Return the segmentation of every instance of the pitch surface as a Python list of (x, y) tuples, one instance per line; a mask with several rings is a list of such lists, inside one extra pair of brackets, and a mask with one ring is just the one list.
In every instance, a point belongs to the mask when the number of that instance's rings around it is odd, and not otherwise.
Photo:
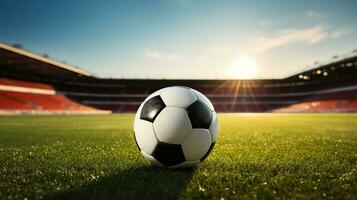
[(227, 199), (239, 197), (243, 199), (262, 198), (279, 198), (320, 199), (325, 198), (354, 199), (357, 192), (357, 114), (218, 114), (220, 136), (212, 152), (205, 162), (192, 169), (176, 170), (152, 167), (140, 154), (134, 142), (132, 128), (134, 115), (124, 114), (120, 115), (96, 116), (0, 116), (0, 199), (16, 198), (17, 199), (31, 198), (78, 199), (82, 198), (95, 199), (133, 199), (204, 198)]

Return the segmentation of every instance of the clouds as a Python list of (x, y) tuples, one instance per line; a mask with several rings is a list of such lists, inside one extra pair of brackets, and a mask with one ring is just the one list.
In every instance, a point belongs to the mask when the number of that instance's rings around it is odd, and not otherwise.
[(305, 13), (305, 15), (310, 22), (313, 21), (317, 22), (317, 24), (307, 27), (301, 28), (297, 27), (293, 27), (277, 30), (271, 34), (263, 35), (252, 39), (251, 47), (255, 53), (261, 53), (279, 47), (288, 45), (301, 44), (314, 45), (319, 43), (323, 41), (334, 39), (338, 39), (351, 33), (351, 29), (342, 29), (334, 27), (328, 26), (332, 24), (322, 22), (329, 16), (321, 11), (310, 10)]
[(157, 60), (169, 61), (170, 62), (176, 61), (182, 57), (180, 54), (172, 53), (161, 52), (149, 49), (147, 51), (146, 49), (145, 55), (149, 58)]
[(340, 38), (351, 33), (351, 30), (345, 29), (339, 29), (341, 30), (337, 30), (332, 33), (331, 33), (330, 37), (331, 35), (331, 38), (336, 39)]
[(346, 35), (350, 32), (346, 30), (342, 30), (330, 31), (326, 26), (320, 25), (316, 25), (308, 28), (299, 28), (301, 29), (295, 28), (285, 29), (278, 31), (273, 34), (267, 36), (263, 36), (255, 38), (252, 43), (253, 48), (256, 53), (260, 53), (272, 49), (282, 46), (299, 43), (313, 45), (323, 41), (327, 39), (336, 39)]
[(185, 55), (176, 52), (172, 49), (166, 49), (166, 51), (160, 51), (149, 48), (145, 50), (143, 55), (154, 63), (159, 64), (170, 64), (171, 67), (174, 64), (178, 64), (190, 66), (224, 66), (237, 56), (246, 55), (250, 55), (254, 57), (265, 57), (267, 51), (274, 51), (275, 49), (287, 46), (294, 46), (292, 50), (302, 49), (296, 45), (307, 45), (312, 47), (325, 41), (329, 41), (339, 39), (353, 32), (349, 29), (345, 29), (331, 28), (326, 25), (319, 24), (313, 26), (301, 28), (287, 28), (274, 31), (271, 33), (261, 33), (260, 35), (247, 38), (244, 42), (246, 43), (235, 43), (234, 41), (230, 44), (218, 44), (210, 47), (204, 48), (200, 51), (193, 51), (185, 50)]
[(306, 16), (312, 18), (320, 18), (324, 16), (326, 16), (322, 13), (317, 11), (313, 11), (311, 10), (306, 12)]
[[(140, 56), (143, 60), (141, 65), (153, 67), (155, 72), (165, 71), (165, 74), (173, 74), (186, 73), (185, 76), (203, 77), (205, 72), (210, 77), (234, 77), (238, 75), (234, 73), (235, 68), (231, 65), (239, 58), (249, 57), (257, 63), (256, 77), (282, 77), (297, 71), (307, 64), (325, 57), (328, 54), (334, 55), (337, 51), (344, 52), (348, 47), (347, 41), (355, 36), (351, 34), (356, 30), (350, 24), (340, 23), (336, 23), (331, 19), (333, 15), (330, 13), (325, 13), (318, 11), (311, 11), (301, 10), (291, 16), (287, 15), (277, 18), (275, 16), (262, 18), (257, 17), (248, 23), (238, 20), (237, 24), (233, 24), (229, 21), (223, 26), (216, 26), (212, 23), (211, 27), (205, 29), (212, 30), (212, 35), (208, 30), (206, 34), (202, 35), (200, 31), (188, 32), (195, 29), (186, 30), (188, 35), (181, 35), (175, 38), (166, 37), (161, 41), (161, 37), (155, 42), (143, 44), (135, 53)], [(238, 22), (243, 22), (238, 26)], [(176, 67), (179, 70), (175, 72)]]

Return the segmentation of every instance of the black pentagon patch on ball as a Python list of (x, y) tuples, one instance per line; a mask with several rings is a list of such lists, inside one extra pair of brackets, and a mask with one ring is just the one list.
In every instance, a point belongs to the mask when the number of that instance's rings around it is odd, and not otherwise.
[(170, 144), (159, 142), (156, 147), (152, 155), (154, 158), (162, 164), (166, 166), (173, 166), (181, 163), (185, 161), (185, 159), (181, 145)]
[(198, 100), (193, 103), (187, 108), (188, 114), (192, 127), (193, 128), (203, 128), (208, 129), (210, 125), (211, 121), (211, 116), (212, 114), (210, 110), (205, 104)]
[(211, 152), (214, 146), (215, 146), (215, 142), (213, 143), (212, 143), (209, 149), (205, 155), (200, 159), (201, 162), (205, 160)]
[(156, 96), (150, 99), (144, 104), (140, 114), (140, 119), (142, 119), (150, 122), (154, 122), (155, 119), (158, 115), (166, 106), (160, 96)]

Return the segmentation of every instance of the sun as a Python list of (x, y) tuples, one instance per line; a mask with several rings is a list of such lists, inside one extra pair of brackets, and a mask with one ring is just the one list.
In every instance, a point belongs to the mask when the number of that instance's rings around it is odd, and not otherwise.
[(257, 73), (257, 64), (255, 59), (251, 57), (245, 56), (243, 57), (237, 57), (236, 60), (235, 58), (231, 64), (231, 72), (233, 77), (240, 79), (248, 79), (256, 77)]

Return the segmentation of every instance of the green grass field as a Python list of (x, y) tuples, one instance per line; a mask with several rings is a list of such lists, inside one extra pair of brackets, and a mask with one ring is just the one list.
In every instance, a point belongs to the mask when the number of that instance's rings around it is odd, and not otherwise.
[(219, 136), (216, 146), (206, 161), (192, 169), (169, 169), (153, 167), (140, 155), (134, 142), (132, 126), (134, 114), (122, 114), (120, 115), (94, 116), (0, 116), (0, 199), (32, 199), (36, 198), (59, 199), (188, 199), (208, 198), (219, 199), (285, 199), (289, 198), (306, 199), (357, 199), (357, 115), (353, 114), (219, 114)]

